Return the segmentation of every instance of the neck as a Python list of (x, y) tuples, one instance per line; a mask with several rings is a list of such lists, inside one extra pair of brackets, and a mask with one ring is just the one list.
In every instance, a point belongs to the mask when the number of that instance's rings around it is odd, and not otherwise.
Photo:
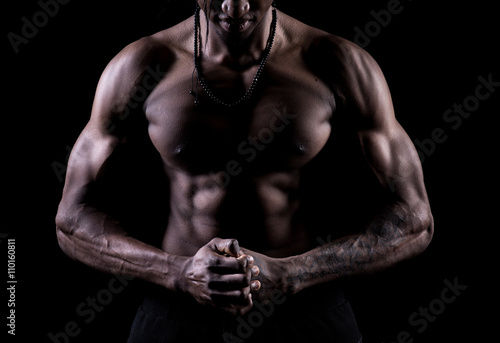
[(208, 59), (216, 63), (237, 67), (244, 67), (258, 63), (267, 44), (270, 34), (270, 28), (272, 20), (272, 6), (266, 13), (262, 20), (256, 24), (252, 31), (247, 34), (243, 33), (242, 36), (234, 37), (230, 37), (219, 27), (208, 21), (208, 36), (207, 33), (207, 20), (204, 12), (200, 9), (200, 51), (202, 51), (204, 59)]

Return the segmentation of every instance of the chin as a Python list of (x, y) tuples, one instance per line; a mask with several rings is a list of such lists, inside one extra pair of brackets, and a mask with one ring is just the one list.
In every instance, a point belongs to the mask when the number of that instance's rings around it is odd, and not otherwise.
[(241, 32), (227, 32), (229, 31), (223, 29), (219, 27), (215, 30), (218, 35), (226, 44), (236, 46), (243, 45), (250, 38), (253, 31), (251, 27), (246, 30)]

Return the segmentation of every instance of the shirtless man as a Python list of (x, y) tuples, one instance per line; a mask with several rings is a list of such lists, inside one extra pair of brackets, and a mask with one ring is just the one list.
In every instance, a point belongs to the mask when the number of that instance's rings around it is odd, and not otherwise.
[[(376, 62), (363, 50), (348, 41), (308, 26), (275, 9), (272, 0), (197, 0), (197, 14), (173, 27), (130, 44), (108, 64), (98, 84), (90, 120), (76, 142), (69, 161), (65, 186), (56, 219), (57, 237), (63, 251), (71, 257), (98, 269), (144, 279), (161, 290), (138, 311), (129, 342), (211, 341), (238, 342), (246, 339), (282, 341), (309, 341), (361, 342), (361, 337), (348, 303), (336, 289), (336, 281), (351, 276), (376, 272), (421, 253), (431, 241), (433, 221), (424, 185), (420, 161), (410, 139), (396, 120), (388, 86)], [(316, 230), (310, 226), (301, 195), (306, 176), (303, 172), (330, 142), (332, 119), (341, 112), (347, 119), (357, 137), (366, 162), (390, 200), (365, 229), (352, 228), (352, 234), (315, 248), (309, 238)], [(161, 158), (170, 186), (169, 220), (160, 249), (126, 234), (124, 227), (93, 202), (99, 195), (99, 183), (119, 149), (134, 141), (129, 139), (141, 126), (127, 124), (135, 115), (147, 120), (147, 134)], [(151, 70), (163, 70), (164, 74), (145, 96), (137, 96), (137, 90), (151, 84)], [(142, 110), (130, 115), (131, 106)], [(278, 303), (288, 310), (278, 311)], [(265, 314), (266, 324), (258, 321)]]

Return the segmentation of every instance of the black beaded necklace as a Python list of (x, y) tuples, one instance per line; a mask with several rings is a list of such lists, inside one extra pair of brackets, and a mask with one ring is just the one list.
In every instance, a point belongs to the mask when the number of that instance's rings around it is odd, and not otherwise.
[[(235, 107), (250, 99), (257, 85), (263, 69), (266, 63), (271, 51), (275, 36), (277, 23), (277, 18), (276, 9), (273, 4), (272, 16), (273, 16), (271, 24), (270, 34), (257, 71), (247, 92), (237, 101), (230, 103), (223, 101), (216, 97), (214, 93), (211, 91), (202, 75), (200, 62), (201, 58), (201, 52), (199, 48), (199, 39), (200, 7), (196, 6), (194, 21), (195, 21), (194, 34), (194, 65), (193, 78), (196, 71), (197, 80), (202, 87), (204, 91), (213, 102), (219, 105), (222, 105), (226, 107)], [(194, 91), (192, 86), (191, 92), (189, 93), (196, 97), (194, 103), (198, 105), (199, 104), (198, 95), (198, 90)]]

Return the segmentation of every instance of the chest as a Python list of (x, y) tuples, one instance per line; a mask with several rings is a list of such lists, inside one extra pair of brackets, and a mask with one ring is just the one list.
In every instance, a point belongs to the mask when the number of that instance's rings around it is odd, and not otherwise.
[[(260, 78), (258, 86), (250, 101), (232, 109), (213, 104), (198, 84), (199, 104), (194, 104), (195, 99), (189, 92), (194, 85), (196, 90), (196, 79), (192, 79), (192, 67), (188, 64), (173, 66), (165, 78), (152, 92), (145, 103), (145, 111), (149, 124), (149, 136), (167, 166), (182, 169), (189, 173), (198, 174), (227, 169), (228, 165), (245, 166), (249, 169), (265, 172), (278, 170), (299, 168), (316, 156), (328, 140), (331, 131), (330, 120), (334, 106), (333, 97), (328, 87), (299, 63), (268, 63)], [(218, 95), (222, 99), (229, 94), (235, 96), (244, 94), (246, 86), (250, 84), (253, 74), (251, 70), (247, 73), (222, 73), (212, 72), (206, 75), (214, 94)]]

